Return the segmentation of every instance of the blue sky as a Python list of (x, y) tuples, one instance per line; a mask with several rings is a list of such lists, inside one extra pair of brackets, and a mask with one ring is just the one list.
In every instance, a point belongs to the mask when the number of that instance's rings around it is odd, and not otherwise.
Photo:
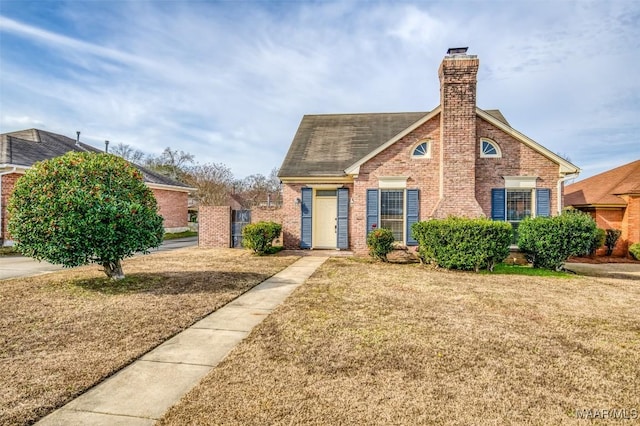
[(478, 79), (478, 107), (486, 109), (499, 108), (513, 127), (582, 168), (581, 179), (640, 158), (640, 2), (632, 1), (210, 1), (77, 0), (69, 1), (0, 0), (0, 133), (35, 127), (73, 137), (79, 129), (83, 141), (101, 148), (106, 140), (125, 143), (148, 153), (158, 154), (167, 146), (194, 154), (198, 162), (223, 162), (238, 178), (279, 168), (303, 114), (330, 113), (430, 111), (439, 104), (438, 67), (448, 47), (467, 46), (480, 60)]

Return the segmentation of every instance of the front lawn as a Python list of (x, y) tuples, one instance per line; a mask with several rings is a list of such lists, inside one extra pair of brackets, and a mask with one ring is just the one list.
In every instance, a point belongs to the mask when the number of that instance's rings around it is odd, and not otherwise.
[(294, 256), (257, 257), (244, 250), (187, 248), (132, 258), (124, 261), (125, 280), (113, 283), (94, 265), (33, 277), (0, 281), (0, 420), (0, 424), (28, 424), (47, 414), (203, 317), (295, 261)]
[(640, 412), (640, 287), (637, 281), (585, 277), (565, 278), (433, 271), (419, 265), (391, 265), (341, 258), (330, 260), (271, 315), (192, 391), (159, 422), (164, 425), (203, 424), (533, 424), (571, 424), (579, 410), (624, 409), (627, 416)]

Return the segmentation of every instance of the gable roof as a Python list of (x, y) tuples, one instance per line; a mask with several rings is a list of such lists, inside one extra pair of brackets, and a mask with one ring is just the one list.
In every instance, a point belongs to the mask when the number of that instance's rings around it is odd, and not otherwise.
[(565, 189), (565, 205), (581, 206), (594, 205), (625, 206), (626, 202), (617, 195), (634, 194), (640, 194), (640, 159), (569, 185)]
[[(441, 110), (439, 106), (429, 112), (305, 115), (300, 124), (278, 174), (282, 178), (306, 178), (339, 177), (358, 173), (360, 166), (390, 146), (427, 121), (439, 114)], [(511, 127), (499, 110), (483, 110), (476, 108), (477, 116), (492, 124), (559, 165), (560, 172), (566, 174), (579, 173), (579, 168)]]
[[(37, 129), (29, 129), (20, 131), (0, 134), (0, 165), (13, 166), (24, 168), (32, 167), (37, 162), (63, 155), (70, 151), (99, 153), (104, 152), (96, 148), (65, 136)], [(131, 163), (141, 171), (145, 182), (159, 188), (187, 191), (193, 189), (180, 182), (157, 173), (141, 166)]]
[(303, 117), (286, 156), (277, 176), (284, 177), (345, 176), (345, 170), (356, 161), (375, 150), (427, 114), (426, 112), (407, 113), (338, 114), (307, 115)]

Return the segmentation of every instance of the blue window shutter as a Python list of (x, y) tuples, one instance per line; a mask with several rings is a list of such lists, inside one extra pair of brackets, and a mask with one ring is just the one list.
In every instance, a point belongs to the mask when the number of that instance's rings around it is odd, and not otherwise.
[(406, 242), (407, 246), (415, 246), (419, 243), (414, 239), (412, 235), (411, 226), (419, 220), (419, 189), (409, 189), (406, 191), (407, 195), (406, 228), (406, 236), (407, 240)]
[(301, 188), (301, 197), (302, 201), (301, 206), (301, 235), (300, 248), (312, 248), (312, 202), (313, 192), (312, 188)]
[(547, 217), (551, 215), (550, 202), (551, 191), (547, 188), (537, 188), (536, 191), (536, 216), (541, 217)]
[(373, 230), (378, 228), (378, 215), (379, 193), (378, 189), (367, 189), (366, 210), (366, 217), (367, 235)]
[(348, 232), (349, 199), (349, 192), (347, 188), (339, 188), (337, 191), (337, 249), (349, 249)]
[(506, 220), (506, 207), (505, 209), (506, 201), (506, 190), (503, 188), (497, 188), (493, 189), (492, 188), (491, 199), (492, 212), (491, 216), (493, 220)]

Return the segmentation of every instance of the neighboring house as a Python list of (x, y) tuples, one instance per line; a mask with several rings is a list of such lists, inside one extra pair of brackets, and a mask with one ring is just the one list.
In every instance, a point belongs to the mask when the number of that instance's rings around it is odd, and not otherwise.
[[(89, 152), (103, 152), (93, 147), (68, 137), (37, 129), (31, 129), (0, 134), (0, 246), (10, 244), (7, 228), (8, 219), (6, 210), (8, 201), (17, 179), (36, 162), (45, 160), (60, 156), (70, 151)], [(144, 181), (153, 192), (159, 205), (159, 211), (164, 219), (164, 226), (167, 231), (172, 232), (187, 230), (188, 215), (187, 211), (188, 195), (193, 189), (181, 183), (136, 165), (143, 174)]]
[(366, 234), (376, 228), (390, 228), (396, 240), (408, 245), (417, 245), (410, 233), (411, 224), (417, 221), (451, 216), (484, 217), (508, 221), (516, 225), (527, 216), (547, 216), (561, 211), (564, 180), (579, 173), (580, 169), (511, 127), (499, 110), (483, 110), (476, 107), (476, 84), (479, 61), (475, 55), (467, 55), (464, 49), (449, 49), (439, 68), (440, 86), (440, 105), (429, 112), (316, 115), (304, 116), (278, 174), (283, 184), (284, 242), (286, 248), (347, 249), (366, 254)]
[(621, 236), (613, 254), (618, 255), (626, 255), (629, 245), (640, 242), (640, 159), (572, 184), (567, 186), (565, 192), (565, 205), (590, 213), (597, 223), (599, 228), (606, 229), (617, 229), (622, 231)]

